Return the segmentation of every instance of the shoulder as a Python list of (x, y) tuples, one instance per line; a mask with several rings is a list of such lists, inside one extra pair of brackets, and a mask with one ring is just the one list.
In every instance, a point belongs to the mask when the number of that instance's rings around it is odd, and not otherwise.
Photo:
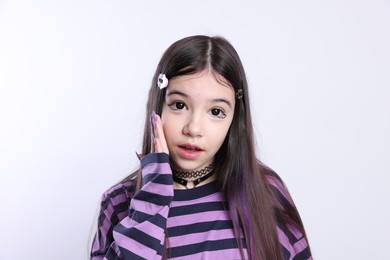
[(303, 231), (303, 225), (299, 215), (299, 213), (291, 196), (285, 184), (278, 174), (274, 171), (266, 166), (262, 166), (263, 168), (263, 175), (266, 180), (271, 195), (271, 199), (275, 212), (278, 224), (283, 226), (286, 224), (294, 226)]
[(280, 203), (281, 201), (283, 205), (289, 204), (294, 205), (294, 203), (289, 192), (287, 187), (281, 178), (275, 171), (270, 168), (266, 166), (262, 165), (263, 166), (260, 166), (267, 184), (268, 184), (273, 194), (277, 199)]
[(311, 259), (311, 254), (303, 224), (298, 211), (288, 190), (284, 182), (276, 172), (265, 166), (261, 166), (261, 170), (263, 171), (263, 175), (267, 182), (273, 198), (272, 199), (274, 205), (277, 224), (277, 231), (280, 242), (283, 247), (283, 252), (287, 259)]
[(124, 180), (118, 183), (111, 187), (103, 193), (101, 203), (102, 208), (105, 208), (110, 204), (118, 205), (130, 199), (131, 199), (134, 194), (136, 185), (136, 179), (132, 179), (130, 180)]
[(101, 203), (100, 216), (99, 215), (100, 221), (103, 217), (110, 219), (116, 219), (120, 221), (120, 215), (128, 211), (129, 204), (135, 192), (136, 184), (136, 179), (126, 179), (116, 184), (104, 192), (101, 199)]

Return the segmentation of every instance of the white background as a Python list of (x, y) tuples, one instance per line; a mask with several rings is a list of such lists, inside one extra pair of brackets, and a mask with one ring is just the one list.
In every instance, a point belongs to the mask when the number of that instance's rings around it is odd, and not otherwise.
[(27, 259), (86, 259), (90, 230), (103, 192), (138, 166), (134, 151), (140, 151), (146, 96), (155, 67), (164, 50), (173, 42), (185, 36), (196, 34), (223, 35), (234, 45), (241, 56), (249, 79), (259, 152), (263, 161), (276, 170), (286, 182), (303, 218), (315, 259), (390, 259), (390, 202), (390, 137), (390, 2), (385, 0), (263, 1), (232, 1), (222, 0), (204, 1), (86, 1), (19, 1), (0, 1), (0, 256), (0, 260)]

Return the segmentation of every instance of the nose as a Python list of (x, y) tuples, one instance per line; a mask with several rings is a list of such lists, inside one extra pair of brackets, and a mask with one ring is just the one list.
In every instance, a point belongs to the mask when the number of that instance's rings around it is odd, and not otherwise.
[(183, 134), (188, 136), (195, 137), (199, 137), (203, 136), (204, 132), (204, 125), (202, 116), (193, 114), (192, 114), (188, 116), (187, 121), (183, 128)]

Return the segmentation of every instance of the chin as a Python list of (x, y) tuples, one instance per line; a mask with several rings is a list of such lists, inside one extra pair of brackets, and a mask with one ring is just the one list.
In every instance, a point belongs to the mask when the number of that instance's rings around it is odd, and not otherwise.
[(202, 167), (205, 163), (203, 162), (196, 161), (192, 160), (188, 160), (180, 159), (178, 160), (174, 160), (173, 163), (174, 167), (178, 170), (188, 171), (190, 170), (194, 170)]

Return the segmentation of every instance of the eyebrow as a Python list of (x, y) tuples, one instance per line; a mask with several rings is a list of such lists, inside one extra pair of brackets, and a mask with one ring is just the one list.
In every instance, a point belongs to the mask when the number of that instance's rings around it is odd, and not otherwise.
[(166, 97), (167, 95), (167, 97), (175, 94), (178, 95), (186, 97), (190, 97), (188, 95), (178, 90), (173, 90), (171, 91), (167, 91)]
[(228, 108), (232, 108), (232, 105), (230, 101), (226, 99), (222, 98), (217, 98), (219, 99), (215, 99), (211, 100), (211, 103), (217, 103), (221, 102), (225, 103), (230, 107)]
[[(181, 96), (188, 98), (190, 97), (189, 95), (178, 90), (174, 90), (167, 92), (166, 96), (168, 97), (175, 94)], [(232, 107), (232, 103), (228, 100), (224, 98), (216, 98), (211, 100), (210, 103), (220, 103), (218, 102), (226, 103), (231, 109)]]

